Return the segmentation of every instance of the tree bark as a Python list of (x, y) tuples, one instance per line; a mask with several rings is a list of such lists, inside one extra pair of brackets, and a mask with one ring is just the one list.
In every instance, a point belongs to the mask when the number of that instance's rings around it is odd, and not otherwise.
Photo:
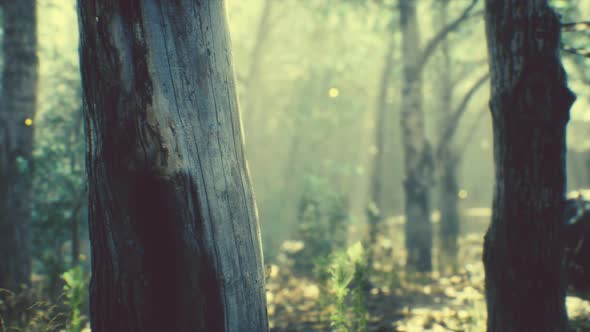
[(28, 285), (30, 281), (31, 267), (31, 241), (30, 228), (31, 210), (30, 205), (32, 190), (32, 156), (34, 132), (32, 124), (35, 115), (38, 77), (36, 6), (36, 0), (20, 0), (18, 1), (0, 1), (3, 9), (4, 53), (4, 70), (2, 76), (2, 89), (0, 99), (0, 265), (0, 288), (15, 290), (22, 284)]
[(418, 271), (431, 271), (432, 267), (431, 253), (432, 249), (432, 226), (430, 218), (430, 187), (432, 183), (433, 169), (431, 148), (425, 137), (424, 118), (422, 107), (423, 91), (422, 80), (423, 68), (418, 62), (420, 58), (420, 35), (416, 9), (416, 2), (412, 0), (400, 0), (400, 10), (402, 37), (402, 53), (404, 69), (404, 77), (402, 97), (402, 114), (401, 118), (402, 138), (405, 161), (405, 181), (404, 179), (406, 221), (405, 226), (407, 258), (407, 266)]
[(565, 304), (565, 288), (562, 268), (564, 224), (565, 158), (566, 148), (565, 141), (566, 127), (569, 117), (569, 109), (575, 98), (567, 86), (567, 80), (559, 57), (560, 25), (558, 17), (550, 8), (547, 0), (522, 1), (518, 0), (486, 0), (486, 28), (492, 88), (492, 95), (490, 104), (493, 121), (496, 174), (492, 221), (485, 237), (483, 258), (486, 276), (485, 282), (488, 317), (487, 325), (488, 331), (567, 331), (567, 316)]
[(89, 217), (93, 273), (90, 287), (92, 331), (268, 331), (262, 257), (256, 209), (244, 156), (242, 135), (225, 13), (225, 1), (213, 0), (121, 0), (78, 0), (81, 37), (81, 63), (84, 93), (87, 146), (87, 169), (89, 180)]

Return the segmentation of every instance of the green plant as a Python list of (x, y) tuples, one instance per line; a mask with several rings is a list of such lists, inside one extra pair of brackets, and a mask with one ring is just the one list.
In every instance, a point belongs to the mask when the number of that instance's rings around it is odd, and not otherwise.
[(326, 315), (326, 311), (325, 309), (329, 307), (331, 300), (329, 295), (330, 291), (329, 280), (330, 282), (330, 275), (329, 271), (331, 264), (331, 256), (320, 256), (315, 258), (313, 262), (314, 266), (313, 270), (314, 276), (318, 283), (319, 291), (320, 289), (319, 296), (317, 302), (318, 305), (321, 310), (319, 310), (319, 321), (325, 321), (330, 319), (329, 315)]
[(0, 332), (18, 331), (37, 332), (42, 332), (59, 331), (63, 326), (63, 316), (58, 305), (42, 300), (38, 290), (31, 287), (27, 287), (23, 286), (16, 292), (0, 289)]
[(367, 312), (367, 301), (368, 271), (368, 267), (362, 263), (366, 260), (355, 262), (355, 268), (354, 277), (352, 283), (353, 286), (351, 292), (353, 324), (353, 331), (366, 331), (368, 310)]
[(322, 293), (321, 302), (325, 308), (327, 307), (331, 308), (330, 317), (330, 322), (333, 329), (338, 332), (359, 331), (365, 331), (367, 323), (366, 292), (367, 280), (366, 252), (360, 242), (344, 250), (337, 251), (330, 255), (328, 259), (320, 259), (316, 260), (315, 274), (320, 284), (320, 289)]
[(69, 332), (76, 332), (81, 331), (85, 318), (83, 314), (83, 309), (86, 297), (86, 290), (87, 278), (81, 266), (77, 266), (63, 273), (62, 278), (64, 280), (65, 284), (63, 288), (65, 298), (64, 303), (68, 306), (69, 314), (66, 331)]

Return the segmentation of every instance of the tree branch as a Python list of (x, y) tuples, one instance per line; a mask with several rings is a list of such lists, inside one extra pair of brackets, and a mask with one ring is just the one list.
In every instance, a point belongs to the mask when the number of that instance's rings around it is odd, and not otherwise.
[(574, 55), (582, 56), (588, 58), (590, 58), (590, 50), (585, 49), (581, 49), (569, 46), (562, 44), (561, 46), (561, 50)]
[(562, 31), (571, 32), (579, 31), (584, 30), (589, 30), (590, 28), (590, 21), (580, 21), (578, 22), (572, 22), (562, 23), (561, 26)]
[(488, 61), (487, 56), (484, 58), (470, 61), (462, 62), (457, 62), (458, 66), (462, 70), (457, 70), (452, 76), (451, 82), (452, 86), (457, 86), (460, 81), (464, 80), (467, 75), (475, 70), (479, 68), (483, 65), (487, 65)]
[(455, 110), (447, 123), (447, 127), (443, 130), (438, 146), (437, 150), (436, 155), (437, 160), (441, 160), (445, 149), (444, 149), (446, 145), (450, 142), (457, 129), (460, 119), (467, 109), (467, 104), (468, 106), (470, 100), (473, 96), (478, 90), (489, 78), (489, 73), (486, 72), (486, 74), (479, 78), (467, 92), (464, 96), (461, 102)]
[(478, 0), (472, 0), (471, 4), (464, 9), (460, 16), (441, 29), (426, 45), (421, 54), (418, 63), (418, 68), (422, 68), (427, 62), (430, 57), (440, 42), (443, 41), (450, 32), (455, 30), (462, 22), (471, 17), (470, 13), (477, 4)]
[(473, 123), (464, 139), (462, 140), (463, 144), (455, 150), (453, 157), (453, 163), (459, 162), (463, 156), (466, 149), (473, 140), (473, 138), (478, 129), (485, 114), (487, 113), (488, 107), (486, 106), (481, 109), (477, 118)]

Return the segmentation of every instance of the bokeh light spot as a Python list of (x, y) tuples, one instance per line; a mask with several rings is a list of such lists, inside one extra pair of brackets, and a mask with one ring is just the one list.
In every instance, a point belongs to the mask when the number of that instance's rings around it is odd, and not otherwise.
[(330, 88), (328, 92), (330, 97), (331, 98), (335, 98), (339, 96), (339, 90), (337, 88), (333, 87), (331, 88)]
[(466, 190), (462, 189), (458, 192), (458, 197), (461, 199), (466, 199), (468, 196), (468, 192)]

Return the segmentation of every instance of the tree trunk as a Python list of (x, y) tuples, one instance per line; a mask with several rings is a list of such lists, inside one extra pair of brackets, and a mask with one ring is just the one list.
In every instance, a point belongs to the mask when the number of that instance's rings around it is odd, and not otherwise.
[[(250, 60), (247, 73), (244, 82), (245, 88), (240, 100), (244, 116), (243, 116), (245, 135), (245, 147), (248, 157), (249, 165), (265, 162), (272, 163), (273, 157), (267, 149), (263, 149), (257, 148), (268, 139), (267, 127), (268, 121), (265, 110), (261, 109), (264, 104), (265, 88), (262, 72), (264, 62), (264, 58), (268, 43), (269, 32), (271, 31), (270, 26), (275, 0), (263, 0), (262, 7), (256, 33), (256, 38), (252, 49), (250, 53)], [(251, 175), (257, 193), (264, 195), (272, 185), (272, 183), (264, 170), (255, 170), (251, 171)]]
[(261, 72), (270, 29), (270, 23), (274, 0), (264, 0), (263, 5), (258, 24), (256, 37), (253, 48), (250, 54), (250, 63), (248, 67), (248, 72), (245, 81), (246, 92), (243, 105), (247, 116), (247, 128), (250, 129), (246, 134), (248, 155), (252, 157), (257, 152), (256, 145), (261, 143), (264, 135), (265, 126), (260, 125), (266, 123), (264, 116), (265, 112), (259, 108), (263, 97), (262, 93), (264, 93), (261, 76)]
[(30, 206), (32, 185), (32, 157), (34, 130), (32, 126), (36, 108), (38, 72), (36, 21), (36, 0), (23, 0), (15, 1), (5, 0), (0, 2), (3, 8), (4, 54), (4, 71), (2, 77), (2, 89), (0, 99), (0, 270), (0, 288), (15, 290), (22, 284), (29, 285), (31, 270), (31, 243), (30, 228), (31, 210)]
[(214, 0), (132, 0), (78, 0), (81, 27), (81, 63), (84, 93), (87, 143), (87, 168), (89, 180), (89, 217), (93, 272), (90, 288), (92, 330), (97, 332), (128, 331), (268, 331), (262, 256), (256, 210), (244, 157), (241, 126), (236, 95), (224, 1)]
[(273, 0), (263, 0), (263, 5), (257, 29), (257, 33), (254, 45), (250, 55), (250, 63), (245, 83), (248, 90), (253, 91), (257, 89), (256, 83), (258, 83), (256, 80), (260, 77), (260, 73), (264, 51), (268, 37), (268, 34), (270, 30), (270, 22), (272, 10)]
[(487, 331), (567, 331), (564, 278), (561, 266), (563, 257), (565, 168), (565, 136), (570, 107), (575, 97), (567, 86), (567, 80), (559, 58), (560, 24), (558, 17), (549, 7), (548, 0), (523, 1), (519, 0), (486, 0), (486, 26), (492, 87), (491, 108), (493, 122), (496, 175), (492, 221), (485, 237), (483, 258), (486, 276), (486, 296), (488, 312)]
[(440, 180), (440, 212), (441, 216), (440, 229), (440, 257), (439, 262), (441, 271), (452, 273), (458, 269), (458, 238), (460, 230), (459, 200), (458, 195), (459, 189), (457, 175), (457, 163), (453, 160), (445, 160), (442, 165), (442, 172)]
[[(453, 148), (453, 140), (443, 141), (441, 140), (438, 144), (443, 153), (441, 153), (442, 159), (439, 167), (441, 168), (439, 186), (439, 208), (441, 216), (440, 223), (440, 233), (439, 266), (441, 271), (452, 272), (456, 270), (457, 264), (459, 224), (457, 171), (456, 152)], [(448, 38), (444, 38), (441, 42), (442, 63), (440, 67), (440, 78), (439, 82), (441, 98), (440, 104), (441, 108), (440, 121), (441, 127), (440, 138), (444, 136), (444, 129), (452, 125), (454, 115), (452, 105), (454, 87), (454, 83), (452, 79), (452, 63), (449, 45)], [(440, 29), (444, 28), (448, 23), (448, 10), (449, 0), (441, 0), (440, 17)]]
[(374, 259), (374, 247), (376, 243), (377, 236), (383, 216), (381, 195), (382, 191), (384, 157), (386, 117), (387, 105), (387, 94), (394, 65), (394, 53), (396, 44), (393, 32), (388, 35), (389, 41), (384, 59), (382, 73), (379, 84), (379, 91), (376, 104), (376, 110), (375, 125), (377, 129), (375, 133), (375, 141), (376, 153), (374, 157), (372, 174), (370, 181), (370, 202), (367, 211), (369, 234), (369, 241), (368, 246), (369, 250), (368, 261), (369, 268), (372, 268), (372, 264)]
[(402, 53), (404, 69), (404, 77), (402, 97), (402, 114), (401, 119), (402, 137), (405, 161), (405, 178), (404, 182), (405, 198), (405, 209), (406, 221), (405, 225), (407, 260), (407, 266), (418, 271), (431, 271), (432, 267), (431, 251), (432, 247), (432, 226), (430, 218), (430, 186), (432, 182), (433, 170), (431, 149), (425, 137), (424, 118), (422, 107), (422, 66), (419, 62), (421, 52), (419, 44), (420, 40), (419, 26), (417, 21), (416, 2), (412, 0), (400, 0), (400, 9), (402, 37)]

